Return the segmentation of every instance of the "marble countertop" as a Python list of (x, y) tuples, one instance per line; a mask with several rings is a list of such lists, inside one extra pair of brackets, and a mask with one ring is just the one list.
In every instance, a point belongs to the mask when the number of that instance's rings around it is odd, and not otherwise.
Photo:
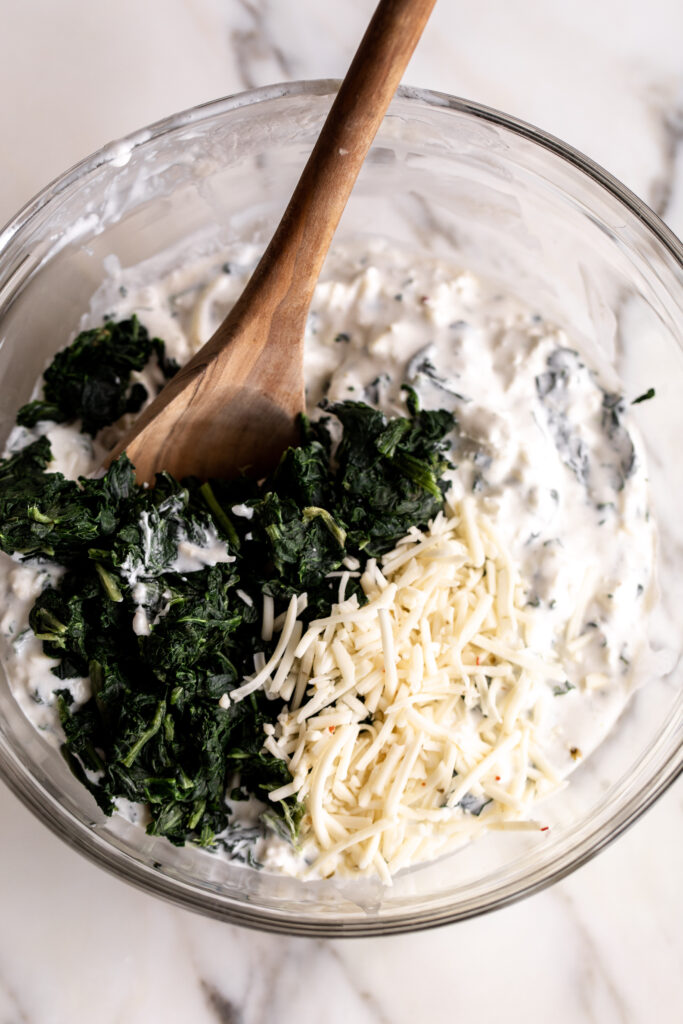
[[(552, 889), (490, 916), (428, 933), (377, 940), (329, 941), (289, 939), (236, 929), (172, 908), (110, 877), (59, 842), (0, 783), (0, 1023), (5, 1024), (104, 1024), (190, 1021), (194, 1024), (306, 1024), (313, 1021), (393, 1024), (452, 1021), (628, 1024), (678, 1021), (683, 1003), (683, 887), (679, 852), (683, 843), (682, 789), (680, 781), (625, 835), (593, 861)], [(0, 178), (0, 222), (66, 167), (108, 141), (176, 110), (229, 93), (282, 80), (342, 76), (375, 0), (349, 0), (337, 6), (312, 0), (113, 0), (36, 0), (4, 6), (0, 133), (4, 141)], [(683, 7), (678, 0), (577, 0), (572, 4), (495, 0), (473, 5), (440, 0), (404, 80), (410, 84), (447, 91), (506, 110), (565, 139), (607, 167), (655, 209), (680, 236), (683, 232)]]

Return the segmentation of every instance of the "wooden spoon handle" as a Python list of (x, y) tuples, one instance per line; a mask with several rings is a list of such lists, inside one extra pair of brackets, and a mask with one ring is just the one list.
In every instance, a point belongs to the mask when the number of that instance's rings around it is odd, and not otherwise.
[(310, 301), (330, 243), (364, 159), (436, 0), (381, 0), (377, 8), (277, 230), (241, 296), (213, 336), (177, 374), (137, 420), (131, 433), (125, 436), (110, 455), (110, 460), (126, 449), (135, 466), (138, 481), (152, 482), (157, 471), (164, 468), (180, 477), (191, 473), (204, 478), (231, 475), (247, 467), (262, 474), (274, 466), (285, 448), (298, 440), (297, 414), (304, 410), (303, 335)]
[(275, 309), (290, 293), (298, 298), (298, 309), (287, 309), (291, 320), (304, 319), (323, 263), (335, 231), (364, 160), (434, 6), (437, 0), (380, 0), (278, 227), (230, 317), (231, 327), (223, 336), (220, 327), (214, 339), (217, 348), (228, 342), (234, 333), (234, 325), (247, 315), (253, 299), (263, 314), (265, 308)]

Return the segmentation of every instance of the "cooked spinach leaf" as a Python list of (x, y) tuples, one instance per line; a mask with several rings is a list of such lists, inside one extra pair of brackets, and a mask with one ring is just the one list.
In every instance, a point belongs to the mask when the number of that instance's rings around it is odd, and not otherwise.
[(141, 371), (155, 352), (165, 377), (172, 376), (178, 365), (166, 358), (164, 343), (158, 339), (151, 339), (145, 327), (134, 317), (120, 322), (107, 321), (100, 327), (81, 332), (70, 345), (58, 353), (44, 373), (43, 398), (28, 403), (19, 410), (16, 422), (29, 428), (42, 420), (61, 422), (81, 418), (83, 432), (95, 436), (100, 429), (115, 422), (125, 413), (138, 412), (147, 398), (147, 389), (140, 383), (130, 384), (131, 371)]
[(655, 397), (655, 388), (650, 387), (647, 391), (632, 400), (631, 404), (638, 404), (651, 399)]
[(441, 509), (446, 486), (440, 478), (449, 464), (443, 453), (448, 446), (445, 437), (454, 427), (454, 418), (450, 412), (418, 410), (412, 393), (409, 418), (398, 417), (389, 421), (378, 411), (362, 403), (344, 402), (331, 407), (331, 411), (342, 423), (343, 435), (336, 454), (338, 469), (335, 481), (337, 498), (336, 519), (343, 524), (348, 533), (349, 546), (374, 557), (384, 553), (413, 526), (423, 526)]
[[(631, 437), (623, 422), (626, 404), (622, 395), (605, 391), (575, 351), (567, 348), (558, 348), (547, 357), (546, 370), (535, 378), (537, 396), (544, 410), (547, 424), (560, 458), (586, 488), (588, 495), (598, 510), (605, 505), (605, 494), (623, 489), (626, 480), (636, 471), (636, 451)], [(571, 404), (570, 399), (573, 380), (581, 377), (592, 382), (600, 397), (599, 413), (582, 423), (570, 418)], [(604, 448), (601, 452), (587, 433), (591, 427), (599, 431), (604, 442)], [(589, 461), (589, 450), (596, 456)], [(640, 401), (652, 396), (647, 392)]]
[[(93, 485), (92, 481), (75, 482), (66, 479), (62, 474), (46, 472), (52, 457), (50, 443), (44, 436), (9, 458), (0, 461), (0, 548), (11, 554), (18, 553), (28, 556), (43, 555), (63, 564), (78, 553), (84, 544), (91, 542), (113, 525), (113, 510), (107, 499), (109, 485), (103, 481)], [(113, 475), (118, 476), (125, 467), (117, 467)]]
[(606, 436), (611, 443), (615, 458), (612, 468), (612, 480), (615, 490), (622, 490), (627, 479), (636, 471), (636, 457), (634, 445), (629, 433), (623, 425), (622, 420), (626, 410), (625, 402), (622, 395), (604, 392), (603, 397), (602, 426)]
[(560, 696), (565, 695), (576, 688), (568, 679), (563, 682), (558, 684), (553, 687), (553, 694), (556, 696)]

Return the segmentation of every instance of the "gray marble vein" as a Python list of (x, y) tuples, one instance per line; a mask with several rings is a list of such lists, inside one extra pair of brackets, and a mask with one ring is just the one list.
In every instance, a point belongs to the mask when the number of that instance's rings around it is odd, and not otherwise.
[(241, 1009), (231, 1000), (222, 994), (219, 989), (204, 979), (200, 979), (200, 987), (205, 996), (208, 1007), (215, 1017), (217, 1024), (243, 1024), (244, 1018)]
[(25, 1005), (21, 994), (13, 984), (9, 983), (3, 967), (0, 963), (0, 1024), (31, 1024), (31, 1017)]
[(683, 147), (683, 100), (681, 105), (662, 109), (659, 114), (662, 140), (662, 165), (651, 189), (650, 206), (666, 221), (671, 208), (674, 191), (679, 186), (682, 173)]
[(569, 926), (575, 934), (580, 954), (577, 975), (577, 989), (585, 1018), (593, 1024), (612, 1024), (629, 1024), (632, 1018), (621, 992), (618, 981), (613, 977), (609, 966), (598, 943), (595, 942), (589, 925), (585, 924), (580, 915), (579, 909), (566, 891), (558, 889), (554, 895), (563, 905)]
[(336, 943), (324, 943), (326, 953), (338, 964), (346, 982), (355, 992), (359, 1000), (370, 1016), (373, 1024), (394, 1024), (391, 1019), (376, 992), (373, 992), (371, 986), (365, 983), (361, 983), (359, 978), (352, 970), (343, 955), (343, 949)]
[(256, 88), (261, 85), (289, 79), (293, 77), (290, 61), (270, 30), (267, 0), (236, 0), (241, 13), (240, 24), (232, 27), (229, 34), (232, 51), (243, 89)]

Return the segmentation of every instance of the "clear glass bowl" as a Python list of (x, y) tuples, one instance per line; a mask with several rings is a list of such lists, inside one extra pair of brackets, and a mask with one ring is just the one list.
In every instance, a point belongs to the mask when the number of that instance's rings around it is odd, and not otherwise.
[[(119, 818), (104, 818), (53, 747), (26, 720), (0, 671), (0, 774), (27, 806), (63, 839), (107, 869), (146, 890), (203, 913), (248, 926), (306, 935), (373, 935), (415, 930), (462, 919), (503, 905), (550, 884), (590, 858), (638, 817), (675, 778), (681, 767), (682, 712), (680, 651), (683, 598), (683, 463), (675, 446), (683, 435), (683, 247), (657, 217), (610, 175), (558, 140), (498, 112), (445, 95), (402, 88), (383, 123), (339, 228), (339, 235), (377, 234), (468, 266), (522, 297), (584, 339), (600, 361), (616, 362), (628, 395), (656, 387), (657, 399), (634, 408), (648, 448), (653, 502), (660, 534), (659, 578), (661, 597), (653, 617), (651, 678), (639, 689), (609, 739), (574, 774), (569, 788), (544, 804), (544, 818), (554, 825), (549, 833), (491, 833), (451, 857), (399, 876), (390, 890), (368, 881), (343, 885), (274, 876), (153, 838)], [(220, 100), (172, 117), (107, 147), (62, 176), (35, 199), (0, 233), (0, 442), (4, 439), (50, 354), (66, 343), (106, 272), (105, 259), (113, 253), (125, 268), (170, 248), (185, 254), (244, 239), (266, 243), (332, 102), (336, 83), (323, 81), (276, 86)]]

